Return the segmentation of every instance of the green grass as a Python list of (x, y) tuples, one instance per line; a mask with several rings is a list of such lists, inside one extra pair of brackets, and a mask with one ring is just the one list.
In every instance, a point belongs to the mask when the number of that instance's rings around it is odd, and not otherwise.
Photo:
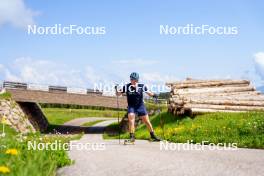
[[(174, 116), (166, 112), (162, 112), (162, 117), (164, 125), (164, 136), (160, 121), (160, 116), (154, 116), (151, 120), (152, 123), (158, 136), (160, 136), (169, 141), (176, 142), (185, 143), (188, 141), (193, 141), (193, 143), (200, 143), (204, 141), (208, 141), (210, 143), (237, 143), (237, 147), (254, 148), (264, 148), (264, 112), (234, 113), (210, 113), (201, 115), (197, 115), (194, 119), (187, 116), (182, 118)], [(146, 125), (140, 125), (136, 131), (136, 139), (149, 139), (149, 134), (145, 126)], [(104, 134), (104, 138), (118, 138), (117, 133), (113, 133), (113, 131), (117, 131), (117, 124), (113, 124), (109, 126), (107, 131), (111, 131), (111, 133)], [(128, 138), (128, 133), (122, 133), (120, 138)]]
[(82, 126), (89, 127), (101, 122), (106, 121), (104, 120), (94, 120), (96, 121), (87, 122), (81, 125)]
[(10, 92), (7, 92), (0, 94), (0, 99), (11, 99), (11, 93)]
[[(78, 109), (64, 108), (42, 108), (42, 109), (50, 124), (55, 125), (61, 125), (68, 121), (78, 118), (89, 117), (116, 117), (118, 116), (118, 112), (117, 110), (103, 109), (105, 110), (97, 109), (82, 109), (76, 108)], [(166, 110), (167, 108), (167, 106), (165, 104), (159, 105), (152, 103), (145, 103), (148, 110), (156, 110), (161, 108), (162, 110)], [(119, 112), (119, 116), (122, 117), (125, 115), (126, 111), (124, 110), (120, 110)]]
[(145, 105), (148, 111), (151, 110), (156, 110), (161, 109), (159, 110), (166, 111), (168, 109), (167, 104), (161, 103), (157, 104), (152, 102), (145, 102)]
[[(84, 105), (68, 104), (61, 104), (45, 103), (39, 103), (39, 105), (43, 108), (59, 108), (74, 109), (86, 109), (101, 110), (117, 110), (117, 106), (116, 108), (112, 107), (114, 108), (100, 106), (96, 106)], [(124, 110), (126, 109), (121, 109)]]
[[(7, 167), (11, 172), (4, 175), (11, 176), (26, 176), (30, 175), (39, 176), (51, 176), (56, 175), (56, 170), (57, 168), (72, 164), (73, 161), (69, 158), (66, 151), (62, 150), (28, 150), (28, 141), (36, 141), (37, 143), (42, 142), (47, 143), (51, 143), (55, 141), (61, 141), (62, 144), (67, 143), (71, 140), (80, 138), (80, 135), (71, 135), (67, 136), (53, 135), (42, 135), (38, 133), (21, 136), (12, 129), (6, 125), (5, 131), (6, 135), (5, 137), (0, 137), (0, 166)], [(7, 149), (14, 149), (19, 153), (16, 155), (6, 154)], [(2, 175), (1, 170), (0, 175)]]
[(2, 134), (4, 132), (8, 135), (14, 136), (12, 135), (17, 135), (17, 132), (12, 128), (11, 128), (7, 125), (6, 124), (3, 132), (3, 125), (4, 124), (0, 123), (0, 134)]
[[(66, 122), (76, 118), (89, 117), (117, 117), (118, 115), (118, 111), (114, 110), (107, 110), (101, 111), (103, 110), (82, 109), (76, 109), (58, 108), (44, 108), (42, 109), (50, 124), (60, 125), (65, 123)], [(120, 117), (123, 117), (125, 113), (125, 111), (120, 111)]]

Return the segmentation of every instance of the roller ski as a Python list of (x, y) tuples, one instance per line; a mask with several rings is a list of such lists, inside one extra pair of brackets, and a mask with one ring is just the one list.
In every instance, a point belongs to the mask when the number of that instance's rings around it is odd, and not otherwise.
[(125, 140), (124, 141), (124, 145), (135, 145), (135, 141), (129, 140), (131, 139), (127, 139)]
[(130, 139), (128, 139), (124, 140), (124, 145), (134, 145), (135, 143), (135, 137), (133, 133), (130, 134)]
[(150, 137), (149, 141), (152, 142), (159, 142), (162, 140), (160, 138), (156, 136), (154, 132), (150, 132)]

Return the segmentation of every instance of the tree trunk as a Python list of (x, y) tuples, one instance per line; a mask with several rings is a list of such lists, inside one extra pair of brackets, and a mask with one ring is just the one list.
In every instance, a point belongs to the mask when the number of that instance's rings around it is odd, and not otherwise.
[(264, 95), (257, 91), (256, 91), (254, 87), (250, 86), (250, 82), (246, 80), (194, 80), (190, 79), (185, 81), (169, 83), (165, 84), (171, 87), (171, 97), (169, 100), (170, 104), (169, 107), (169, 111), (174, 114), (179, 114), (188, 113), (190, 110), (192, 113), (207, 112), (233, 112), (256, 111), (264, 111)]
[(238, 110), (240, 111), (236, 110), (228, 110), (214, 109), (208, 109), (196, 108), (192, 108), (191, 110), (193, 114), (205, 113), (210, 112), (229, 112), (236, 113), (234, 112), (238, 113), (242, 112), (246, 112), (247, 111), (242, 111)]
[(236, 100), (238, 101), (234, 100), (190, 100), (188, 101), (184, 101), (184, 103), (199, 104), (203, 104), (220, 105), (230, 105), (247, 106), (263, 106), (264, 108), (264, 101), (252, 101)]
[(233, 110), (237, 111), (235, 110), (242, 111), (264, 111), (264, 107), (254, 106), (236, 106), (224, 105), (220, 105), (204, 104), (196, 104), (188, 103), (184, 105), (184, 108), (187, 109), (197, 108), (206, 109), (210, 109), (227, 110)]
[(255, 88), (250, 86), (245, 86), (247, 87), (230, 87), (218, 88), (220, 87), (216, 88), (212, 87), (208, 88), (201, 88), (197, 89), (193, 88), (179, 89), (174, 89), (173, 93), (176, 94), (180, 94), (178, 95), (184, 94), (201, 93), (223, 93), (236, 92), (253, 91), (255, 90)]
[(190, 84), (177, 84), (172, 86), (173, 89), (178, 89), (191, 88), (195, 88), (212, 87), (242, 87), (249, 86), (249, 84), (247, 83), (233, 83), (225, 82), (227, 83), (223, 82), (208, 82), (203, 83), (199, 83), (195, 84), (196, 83)]
[[(258, 91), (244, 91), (242, 92), (226, 92), (222, 93), (224, 92), (217, 93), (213, 92), (205, 93), (191, 93), (182, 95), (183, 96), (186, 97), (213, 97), (218, 96), (216, 97), (227, 96), (234, 96), (232, 97), (241, 96), (246, 96), (263, 95)], [(170, 95), (173, 97), (177, 97), (181, 96), (181, 95), (177, 94), (178, 95)]]
[(175, 97), (168, 99), (172, 102), (177, 101), (193, 101), (191, 100), (196, 101), (217, 100), (222, 101), (220, 100), (225, 101), (250, 101), (248, 102), (256, 101), (260, 101), (264, 102), (264, 96), (239, 96), (235, 97), (229, 96), (217, 96), (213, 97), (211, 96), (209, 97)]
[(209, 84), (208, 86), (216, 84), (249, 84), (251, 83), (247, 80), (232, 80), (229, 79), (225, 80), (189, 80), (174, 82), (170, 83), (166, 83), (167, 86), (171, 86), (172, 87), (176, 85), (176, 86), (178, 85), (182, 85), (199, 84)]

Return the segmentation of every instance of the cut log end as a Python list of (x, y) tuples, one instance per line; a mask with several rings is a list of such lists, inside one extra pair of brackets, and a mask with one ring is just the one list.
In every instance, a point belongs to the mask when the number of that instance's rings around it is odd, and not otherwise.
[(171, 95), (169, 108), (172, 113), (176, 115), (188, 114), (192, 114), (212, 112), (234, 112), (257, 111), (264, 111), (264, 95), (257, 91), (254, 87), (250, 86), (250, 82), (247, 80), (196, 80), (190, 79), (180, 82), (168, 83), (166, 84), (171, 86)]

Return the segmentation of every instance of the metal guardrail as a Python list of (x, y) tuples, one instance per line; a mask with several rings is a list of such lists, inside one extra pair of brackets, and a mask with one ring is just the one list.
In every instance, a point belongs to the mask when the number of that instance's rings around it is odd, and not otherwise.
[(14, 82), (4, 81), (3, 84), (3, 88), (16, 89), (27, 89), (27, 84), (26, 83)]
[(16, 89), (31, 90), (41, 91), (56, 92), (62, 92), (76, 94), (92, 94), (101, 95), (104, 93), (98, 90), (90, 89), (71, 88), (69, 88), (65, 86), (48, 86), (33, 84), (29, 84), (20, 82), (4, 81), (2, 85), (0, 87), (0, 91), (2, 86), (2, 88), (12, 89)]
[(91, 89), (87, 89), (86, 93), (89, 94), (93, 93), (94, 94), (102, 95), (103, 92), (101, 92), (98, 90)]
[(52, 91), (66, 92), (67, 92), (67, 87), (61, 86), (49, 86), (49, 91), (53, 92)]
[(1, 81), (0, 86), (0, 91), (2, 91), (3, 87), (3, 83)]
[[(19, 89), (37, 91), (54, 92), (58, 92), (74, 94), (90, 94), (99, 95), (103, 95), (103, 92), (99, 91), (100, 90), (88, 89), (78, 88), (74, 88), (63, 86), (56, 86), (52, 85), (48, 86), (47, 85), (29, 84), (20, 82), (4, 81), (3, 80), (2, 88), (13, 89)], [(159, 102), (163, 102), (163, 103), (167, 101), (166, 99), (159, 99)], [(145, 100), (150, 102), (153, 100)], [(1, 91), (1, 87), (0, 89)], [(125, 94), (124, 96), (126, 96)]]

